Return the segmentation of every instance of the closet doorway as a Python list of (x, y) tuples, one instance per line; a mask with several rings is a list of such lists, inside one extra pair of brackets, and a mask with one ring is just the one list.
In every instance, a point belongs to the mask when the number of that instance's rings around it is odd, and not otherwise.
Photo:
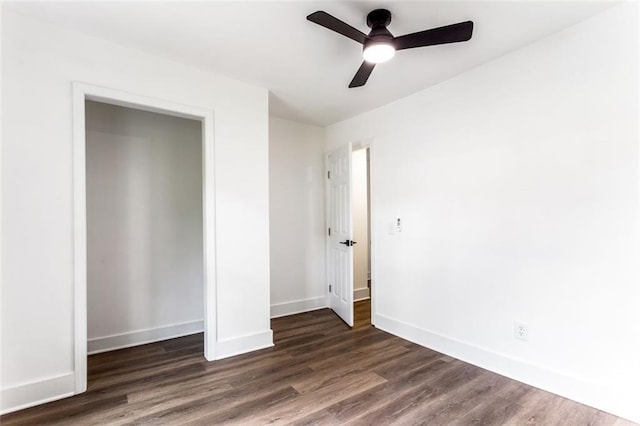
[(74, 208), (75, 368), (76, 394), (87, 389), (87, 355), (153, 342), (204, 331), (204, 357), (209, 360), (215, 359), (216, 327), (213, 156), (213, 111), (82, 84), (74, 84)]

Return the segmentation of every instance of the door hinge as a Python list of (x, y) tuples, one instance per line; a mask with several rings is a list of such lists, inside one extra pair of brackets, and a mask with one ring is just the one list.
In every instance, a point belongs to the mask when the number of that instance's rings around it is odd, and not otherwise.
[(329, 285), (329, 291), (330, 293), (332, 289), (332, 285)]
[(331, 236), (331, 229), (329, 226), (328, 231), (328, 236)]
[(331, 174), (330, 173), (332, 172), (328, 171), (327, 172), (327, 178), (330, 179), (331, 178)]

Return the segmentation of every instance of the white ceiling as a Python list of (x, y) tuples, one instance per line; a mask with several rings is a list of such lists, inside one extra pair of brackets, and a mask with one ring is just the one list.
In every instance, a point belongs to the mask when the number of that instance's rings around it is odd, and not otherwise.
[[(542, 1), (420, 1), (398, 2), (390, 1), (328, 1), (180, 2), (63, 2), (3, 3), (11, 10), (101, 38), (190, 64), (269, 89), (271, 114), (302, 122), (325, 125), (346, 119), (421, 90), (583, 20), (611, 6), (612, 2)], [(381, 7), (389, 9), (393, 15), (389, 29), (395, 36), (467, 20), (475, 22), (473, 37), (470, 42), (400, 51), (392, 61), (377, 66), (366, 86), (348, 90), (348, 84), (361, 63), (361, 45), (306, 20), (307, 14), (322, 9), (367, 33), (365, 17), (370, 10)]]

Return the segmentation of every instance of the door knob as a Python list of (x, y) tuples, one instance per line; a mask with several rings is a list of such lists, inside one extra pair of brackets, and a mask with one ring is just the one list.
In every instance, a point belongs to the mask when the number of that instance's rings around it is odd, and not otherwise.
[(343, 244), (350, 247), (357, 243), (356, 241), (348, 240), (348, 239), (343, 242), (338, 242), (341, 244)]

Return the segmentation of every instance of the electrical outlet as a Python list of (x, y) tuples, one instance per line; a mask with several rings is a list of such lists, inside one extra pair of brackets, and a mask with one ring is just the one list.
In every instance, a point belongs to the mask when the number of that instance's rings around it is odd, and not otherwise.
[(529, 336), (528, 325), (524, 323), (516, 321), (515, 323), (514, 332), (514, 337), (519, 340), (528, 341)]

